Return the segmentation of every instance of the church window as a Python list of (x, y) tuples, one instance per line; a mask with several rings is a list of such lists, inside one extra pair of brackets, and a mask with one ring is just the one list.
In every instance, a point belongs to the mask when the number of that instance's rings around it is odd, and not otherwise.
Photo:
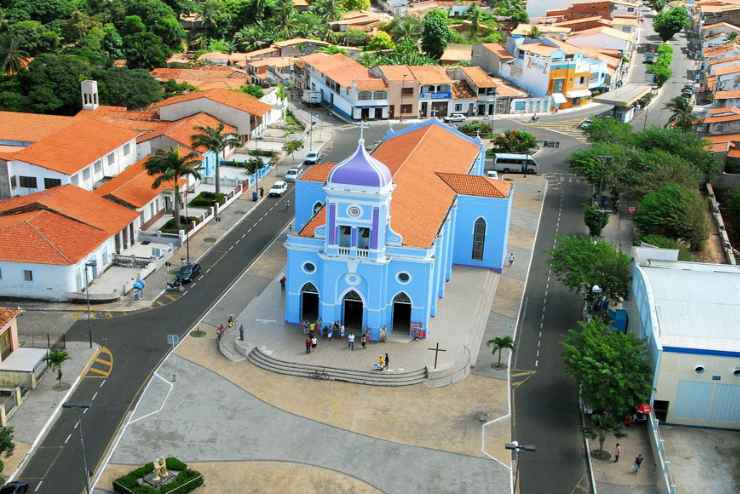
[(406, 272), (399, 272), (396, 276), (397, 281), (400, 283), (405, 284), (409, 283), (409, 282), (411, 278), (410, 274)]
[(368, 249), (369, 247), (370, 229), (365, 227), (359, 228), (358, 248), (364, 249)]
[(352, 228), (349, 226), (339, 226), (339, 247), (351, 247), (351, 236)]
[(473, 238), (472, 255), (472, 259), (477, 260), (482, 260), (484, 251), (485, 242), (486, 224), (484, 218), (478, 218), (475, 223), (474, 227)]
[(302, 267), (304, 272), (308, 273), (308, 274), (312, 273), (316, 271), (316, 265), (310, 262), (305, 262)]

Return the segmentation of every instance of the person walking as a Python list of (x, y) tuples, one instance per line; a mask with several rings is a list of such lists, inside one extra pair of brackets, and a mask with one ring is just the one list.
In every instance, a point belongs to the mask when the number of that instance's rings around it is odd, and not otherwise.
[(314, 349), (316, 349), (318, 344), (318, 340), (316, 336), (315, 335), (311, 337), (311, 347)]
[(354, 333), (350, 333), (347, 337), (348, 346), (348, 350), (351, 351), (355, 350), (354, 349), (355, 335)]
[(239, 329), (239, 335), (240, 341), (244, 341), (244, 328), (242, 324), (240, 324)]
[(362, 349), (365, 350), (366, 350), (367, 341), (367, 337), (366, 333), (363, 333), (360, 340)]
[(632, 469), (632, 473), (638, 474), (637, 473), (639, 472), (642, 462), (643, 464), (644, 459), (643, 455), (641, 453), (635, 458)]
[(227, 323), (229, 329), (231, 329), (234, 327), (235, 323), (235, 319), (233, 313), (231, 316), (230, 314)]
[(224, 325), (222, 324), (220, 324), (217, 329), (217, 339), (220, 341), (225, 331)]
[(345, 334), (345, 325), (343, 324), (341, 324), (339, 328), (340, 336), (340, 338), (344, 338)]
[(262, 198), (264, 197), (264, 190), (263, 186), (260, 186), (259, 189), (259, 197)]
[(390, 360), (389, 353), (385, 353), (385, 369), (388, 369), (390, 364)]
[(306, 336), (305, 343), (305, 349), (307, 354), (310, 353), (311, 353), (312, 341), (310, 337), (308, 336)]
[(513, 252), (509, 254), (508, 259), (508, 264), (510, 268), (513, 264), (515, 260), (515, 257)]
[(614, 457), (615, 455), (614, 463), (616, 463), (618, 462), (622, 452), (622, 449), (620, 443), (617, 442), (615, 448)]

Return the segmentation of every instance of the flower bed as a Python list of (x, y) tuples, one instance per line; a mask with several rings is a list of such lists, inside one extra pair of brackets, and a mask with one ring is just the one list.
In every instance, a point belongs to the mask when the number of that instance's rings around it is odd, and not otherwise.
[(215, 206), (216, 204), (223, 205), (227, 199), (223, 193), (216, 193), (207, 191), (203, 191), (190, 201), (189, 206), (193, 207), (204, 208), (209, 208)]
[(143, 483), (143, 478), (154, 471), (154, 467), (153, 463), (148, 463), (115, 480), (113, 484), (114, 491), (119, 494), (186, 494), (196, 489), (204, 484), (203, 476), (199, 472), (189, 469), (185, 463), (178, 459), (173, 457), (166, 458), (167, 471), (177, 472), (175, 479), (160, 488), (155, 488), (150, 485)]
[[(198, 222), (198, 218), (194, 217), (190, 217), (180, 216), (180, 223), (181, 221), (180, 229), (187, 231), (190, 231)], [(166, 233), (179, 234), (178, 230), (175, 225), (175, 220), (176, 219), (172, 218), (163, 225), (160, 229), (161, 233)]]

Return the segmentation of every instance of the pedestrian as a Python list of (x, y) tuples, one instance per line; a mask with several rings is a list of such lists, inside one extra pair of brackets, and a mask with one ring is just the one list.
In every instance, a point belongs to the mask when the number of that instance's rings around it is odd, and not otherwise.
[(329, 327), (327, 336), (330, 341), (332, 339), (334, 334), (334, 330), (333, 327)]
[(353, 351), (354, 349), (355, 335), (354, 333), (350, 333), (347, 338), (348, 343), (348, 347), (349, 351)]
[(377, 357), (377, 361), (375, 365), (375, 369), (378, 370), (382, 371), (385, 367), (385, 362), (384, 357), (382, 354)]
[(318, 344), (318, 339), (315, 337), (317, 336), (312, 336), (311, 339), (311, 347), (314, 349), (316, 349)]
[(360, 339), (361, 345), (363, 350), (366, 350), (367, 341), (367, 337), (366, 333), (363, 333), (361, 336), (361, 341)]
[(217, 337), (219, 341), (222, 337), (225, 330), (224, 325), (222, 324), (220, 324), (217, 329)]
[(637, 473), (639, 472), (642, 462), (643, 464), (644, 459), (643, 455), (641, 453), (635, 458), (632, 469), (632, 473), (638, 474)]
[(239, 330), (240, 340), (240, 341), (244, 341), (244, 330), (243, 325), (240, 324)]
[(615, 448), (614, 457), (615, 455), (614, 463), (618, 463), (619, 459), (621, 455), (622, 451), (620, 443), (617, 442)]
[(231, 329), (234, 327), (235, 323), (234, 315), (233, 314), (229, 316), (227, 323), (229, 329)]
[(308, 334), (308, 325), (307, 321), (303, 321), (302, 324), (302, 328), (305, 336), (306, 335)]
[(510, 252), (508, 259), (508, 264), (510, 268), (513, 264), (515, 260), (515, 257), (513, 251), (511, 254)]
[(280, 279), (280, 281), (281, 291), (285, 291), (286, 281), (286, 276), (283, 275)]
[(340, 338), (344, 338), (345, 334), (345, 325), (341, 323), (339, 331), (340, 333)]
[(263, 186), (260, 186), (259, 189), (259, 194), (260, 198), (263, 198), (264, 194), (264, 190)]
[(311, 353), (312, 342), (310, 337), (308, 336), (306, 336), (305, 343), (306, 354)]
[(385, 368), (388, 369), (390, 364), (390, 360), (389, 353), (385, 353), (385, 360), (384, 358), (385, 364)]

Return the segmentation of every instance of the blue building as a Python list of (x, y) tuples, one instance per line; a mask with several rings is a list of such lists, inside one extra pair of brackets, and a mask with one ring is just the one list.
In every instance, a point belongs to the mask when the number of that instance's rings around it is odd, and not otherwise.
[(428, 330), (430, 319), (436, 315), (454, 264), (472, 266), (500, 271), (505, 260), (512, 199), (511, 183), (484, 177), (485, 148), (477, 138), (472, 138), (436, 120), (430, 120), (398, 131), (390, 131), (372, 155), (367, 152), (361, 139), (354, 153), (339, 164), (314, 165), (297, 181), (295, 191), (295, 223), (286, 243), (287, 255), (285, 320), (291, 324), (320, 319), (325, 323), (342, 322), (349, 328), (367, 330), (372, 341), (378, 339), (382, 327), (390, 334), (417, 328)]

